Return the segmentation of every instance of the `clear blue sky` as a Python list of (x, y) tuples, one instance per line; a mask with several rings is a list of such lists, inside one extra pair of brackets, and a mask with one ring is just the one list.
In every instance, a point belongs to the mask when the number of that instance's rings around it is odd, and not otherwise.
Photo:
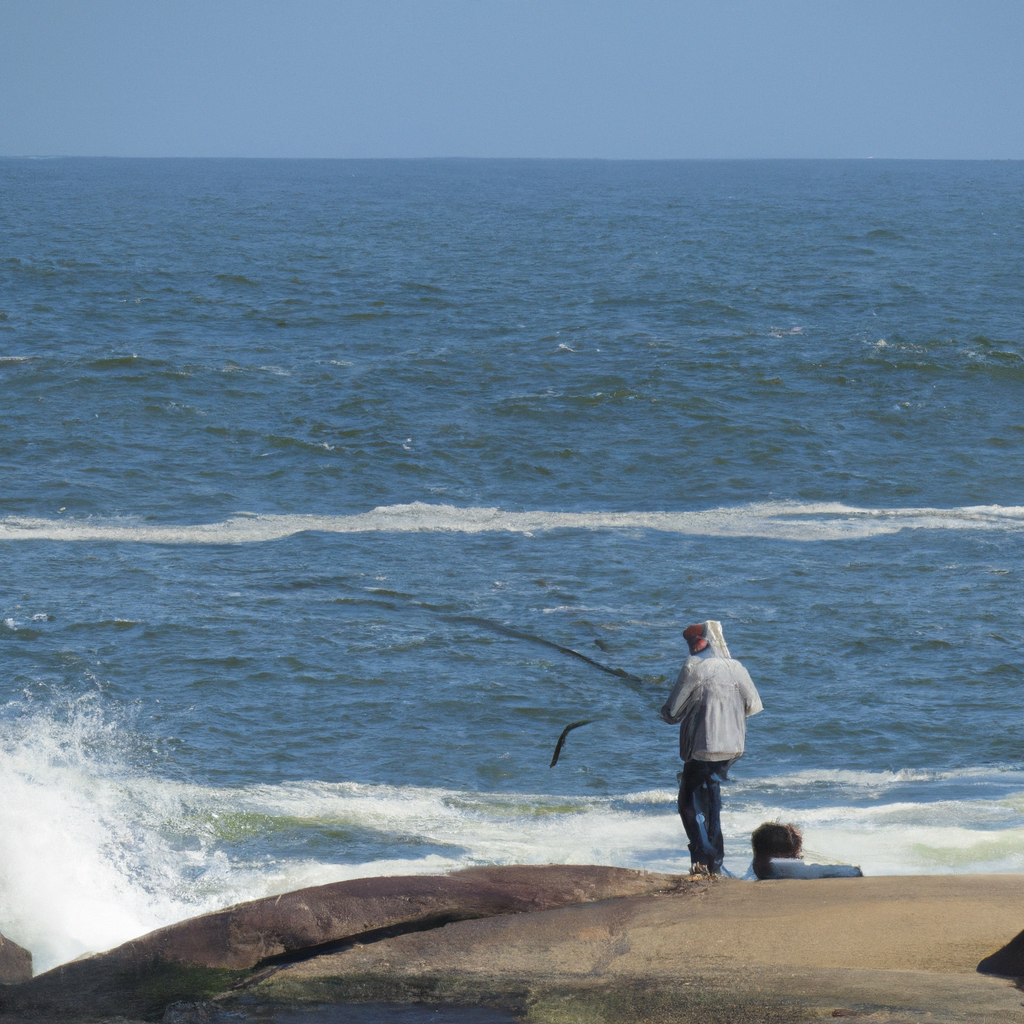
[(538, 0), (0, 0), (0, 155), (355, 157), (435, 157), (755, 158), (774, 157), (1024, 158), (1024, 0)]

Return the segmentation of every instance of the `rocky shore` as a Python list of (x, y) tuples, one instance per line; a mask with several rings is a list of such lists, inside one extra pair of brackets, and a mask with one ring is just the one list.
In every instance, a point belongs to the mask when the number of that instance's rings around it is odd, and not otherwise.
[(574, 1024), (588, 1022), (791, 1022), (850, 1017), (867, 1021), (1000, 1022), (1024, 1018), (1024, 994), (1016, 981), (1024, 972), (1024, 875), (894, 877), (752, 882), (661, 875), (614, 868), (552, 865), (479, 868), (447, 875), (360, 879), (307, 889), (245, 904), (164, 928), (115, 949), (0, 988), (0, 1021), (166, 1021), (170, 1024), (201, 1022), (398, 1022)]

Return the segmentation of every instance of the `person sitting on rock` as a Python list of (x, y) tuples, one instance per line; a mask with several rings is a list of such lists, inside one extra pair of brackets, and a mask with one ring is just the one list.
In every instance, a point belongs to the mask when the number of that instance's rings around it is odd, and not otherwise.
[(777, 822), (765, 822), (753, 831), (751, 838), (753, 855), (752, 871), (758, 880), (773, 879), (811, 879), (835, 877), (862, 877), (861, 868), (851, 865), (826, 865), (805, 863), (802, 858), (802, 834), (794, 825)]

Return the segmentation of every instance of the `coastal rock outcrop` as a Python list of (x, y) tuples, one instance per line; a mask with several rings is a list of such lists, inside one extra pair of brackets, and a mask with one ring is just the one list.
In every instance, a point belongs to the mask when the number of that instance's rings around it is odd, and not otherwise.
[(540, 910), (620, 896), (645, 894), (678, 888), (679, 878), (616, 868), (553, 865), (472, 868), (444, 876), (400, 876), (364, 878), (307, 888), (238, 905), (151, 932), (101, 956), (123, 962), (174, 962), (240, 971), (266, 962), (278, 962), (297, 952), (318, 953), (335, 944), (372, 941), (390, 932), (427, 930), (453, 921)]
[[(669, 895), (629, 897), (558, 908), (527, 915), (507, 915), (457, 922), (440, 930), (404, 934), (254, 974), (244, 987), (216, 1002), (220, 1010), (245, 1014), (252, 1024), (279, 1008), (282, 1022), (294, 1006), (370, 1003), (497, 1007), (533, 1024), (694, 1024), (799, 1024), (841, 1017), (893, 1022), (926, 1019), (934, 1024), (1005, 1024), (1020, 1017), (1021, 991), (1009, 981), (978, 975), (974, 965), (1014, 927), (1024, 895), (1024, 876), (903, 876), (750, 882), (696, 878)], [(371, 1020), (393, 1019), (384, 1012)]]
[[(0, 1024), (95, 1024), (97, 1019), (185, 1024), (266, 1024), (299, 1019), (435, 1022), (438, 1007), (486, 1009), (490, 1020), (530, 1019), (531, 1024), (683, 1022), (800, 1024), (831, 1017), (867, 1015), (880, 1020), (928, 1019), (936, 1024), (1003, 1024), (1020, 1016), (1020, 989), (1011, 981), (978, 973), (974, 966), (1018, 927), (1024, 875), (888, 877), (747, 883), (731, 879), (657, 875), (604, 867), (487, 867), (450, 875), (360, 879), (259, 900), (159, 930), (105, 953), (70, 963), (19, 985), (0, 986)], [(1015, 956), (1024, 944), (1023, 934), (999, 952)], [(999, 972), (1016, 973), (1014, 960), (995, 962)]]
[(11, 940), (0, 934), (0, 984), (16, 984), (30, 980), (32, 976), (32, 953)]
[(304, 889), (238, 905), (157, 930), (107, 952), (66, 964), (41, 975), (0, 1001), (4, 1008), (86, 1005), (104, 1012), (152, 1013), (156, 1007), (176, 1000), (205, 997), (245, 980), (256, 968), (267, 968), (406, 933), (438, 928), (453, 922), (500, 915), (513, 915), (621, 897), (676, 891), (688, 881), (680, 877), (601, 866), (546, 865), (472, 868), (443, 876), (403, 876), (364, 878)]

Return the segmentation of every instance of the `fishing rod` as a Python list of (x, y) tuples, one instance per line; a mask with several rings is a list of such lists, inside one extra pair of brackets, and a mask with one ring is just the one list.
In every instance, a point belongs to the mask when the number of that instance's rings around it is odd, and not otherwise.
[(407, 599), (387, 600), (364, 598), (359, 602), (398, 611), (402, 605), (426, 611), (445, 621), (477, 626), (507, 636), (541, 645), (578, 659), (608, 674), (624, 680), (631, 684), (643, 684), (642, 678), (621, 668), (608, 666), (575, 649), (481, 616), (459, 615), (442, 612), (425, 602)]
[[(638, 676), (621, 668), (608, 666), (575, 649), (481, 616), (457, 615), (441, 612), (424, 602), (414, 600), (409, 602), (414, 607), (430, 612), (445, 621), (487, 629), (500, 634), (540, 645), (578, 659), (599, 670), (629, 683), (634, 690), (639, 688), (634, 684), (642, 684), (643, 680)], [(558, 761), (569, 732), (592, 723), (596, 720), (589, 719), (571, 723), (565, 727), (558, 738), (549, 767), (555, 767)], [(392, 608), (397, 607), (393, 602), (369, 599), (367, 603)]]
[(607, 666), (576, 650), (530, 633), (524, 632), (483, 617), (473, 616), (459, 616), (443, 614), (439, 616), (447, 621), (476, 625), (511, 637), (528, 641), (557, 650), (565, 654), (575, 657), (608, 674), (637, 683), (644, 682), (641, 678), (620, 668)]
[[(492, 630), (501, 634), (539, 644), (576, 658), (606, 673), (638, 684), (644, 682), (641, 678), (620, 668), (607, 666), (572, 648), (559, 644), (536, 635), (518, 630), (479, 616), (458, 616), (445, 614), (440, 616), (447, 621), (474, 625)], [(594, 720), (582, 720), (568, 724), (558, 738), (549, 766), (551, 768), (556, 766), (569, 732), (581, 727), (592, 724)]]

